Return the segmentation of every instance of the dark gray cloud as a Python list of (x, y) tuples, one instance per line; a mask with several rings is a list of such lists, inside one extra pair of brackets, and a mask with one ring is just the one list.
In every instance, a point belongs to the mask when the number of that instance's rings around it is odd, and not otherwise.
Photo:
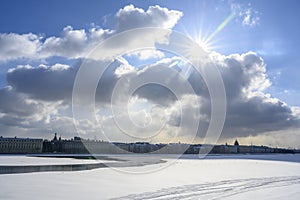
[(30, 98), (27, 94), (17, 92), (11, 86), (0, 89), (0, 129), (1, 135), (5, 136), (34, 137), (44, 135), (45, 133), (49, 133), (49, 123), (51, 115), (56, 115), (58, 110), (61, 106), (61, 102), (47, 102)]
[(37, 67), (25, 66), (20, 66), (14, 69), (9, 70), (7, 74), (7, 81), (9, 85), (13, 87), (16, 91), (21, 93), (25, 93), (31, 97), (37, 99), (45, 100), (50, 101), (55, 101), (59, 100), (70, 99), (72, 95), (72, 90), (76, 74), (80, 63), (70, 67), (66, 65), (57, 64), (52, 66), (48, 66), (42, 65)]
[[(223, 132), (222, 137), (233, 137), (253, 135), (257, 135), (264, 132), (294, 128), (299, 126), (299, 116), (287, 105), (278, 99), (272, 97), (263, 91), (271, 84), (266, 75), (266, 67), (262, 59), (254, 53), (251, 52), (241, 55), (236, 54), (228, 56), (223, 56), (216, 53), (212, 59), (220, 71), (224, 83), (227, 96), (227, 116)], [(122, 104), (126, 107), (128, 100), (126, 98), (126, 91), (132, 87), (134, 77), (139, 77), (141, 81), (147, 79), (152, 80), (165, 77), (169, 85), (189, 83), (193, 87), (196, 94), (201, 97), (200, 114), (206, 117), (200, 120), (199, 136), (203, 136), (209, 122), (211, 105), (209, 93), (201, 75), (194, 70), (189, 77), (187, 81), (177, 76), (180, 71), (179, 69), (171, 69), (167, 67), (170, 63), (152, 65), (138, 70), (132, 70), (121, 75), (115, 72), (123, 64), (116, 60), (104, 73), (100, 80), (97, 91), (96, 99), (99, 105), (110, 105), (112, 92), (121, 78), (129, 81), (125, 81), (121, 91), (118, 95), (119, 100), (118, 103)], [(72, 87), (79, 63), (72, 67), (20, 67), (10, 71), (7, 76), (8, 82), (16, 92), (27, 95), (36, 100), (40, 99), (46, 101), (55, 101), (64, 100), (69, 103), (72, 96)], [(175, 103), (177, 99), (189, 94), (183, 89), (180, 96), (176, 97), (171, 91), (163, 86), (155, 84), (147, 84), (137, 90), (132, 94), (145, 99), (152, 103), (164, 106), (166, 110)], [(170, 125), (180, 124), (178, 116), (175, 118), (170, 117)], [(8, 109), (13, 109), (8, 106), (4, 106)], [(22, 108), (28, 105), (21, 105)], [(9, 110), (5, 112), (15, 112)], [(177, 111), (173, 109), (176, 114)], [(171, 113), (170, 116), (175, 115)]]
[(33, 104), (26, 102), (26, 99), (24, 95), (17, 93), (10, 87), (5, 87), (7, 88), (2, 88), (0, 91), (0, 97), (1, 95), (0, 102), (0, 112), (4, 114), (10, 114), (16, 116), (29, 116), (38, 111), (37, 107)]
[(224, 128), (224, 136), (229, 137), (245, 136), (252, 135), (252, 136), (257, 135), (263, 132), (267, 132), (277, 130), (284, 130), (290, 128), (294, 128), (299, 127), (299, 116), (292, 112), (291, 108), (286, 105), (281, 101), (273, 102), (265, 102), (269, 100), (264, 97), (254, 97), (250, 99), (245, 101), (236, 101), (228, 102), (227, 115)]

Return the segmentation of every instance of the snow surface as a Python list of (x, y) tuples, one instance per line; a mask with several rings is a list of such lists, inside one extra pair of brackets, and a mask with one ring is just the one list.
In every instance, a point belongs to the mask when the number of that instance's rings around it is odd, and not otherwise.
[[(103, 168), (86, 171), (68, 172), (47, 172), (24, 174), (10, 174), (0, 175), (0, 199), (98, 199), (212, 199), (299, 199), (300, 195), (300, 170), (299, 155), (267, 155), (253, 156), (253, 160), (250, 155), (244, 155), (245, 159), (241, 156), (215, 156), (215, 158), (209, 156), (209, 159), (198, 159), (194, 156), (186, 156), (182, 159), (177, 160), (170, 158), (164, 163), (135, 167), (119, 168), (118, 170), (111, 168)], [(137, 174), (129, 173), (134, 171), (145, 172)], [(158, 166), (160, 170), (150, 173), (153, 169), (157, 169)], [(290, 160), (294, 162), (285, 161)]]

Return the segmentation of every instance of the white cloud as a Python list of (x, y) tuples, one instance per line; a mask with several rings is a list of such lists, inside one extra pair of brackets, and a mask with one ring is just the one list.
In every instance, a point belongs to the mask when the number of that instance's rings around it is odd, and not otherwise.
[[(225, 86), (227, 97), (227, 116), (222, 134), (222, 138), (242, 137), (253, 136), (277, 130), (293, 129), (299, 127), (299, 107), (291, 107), (264, 91), (270, 86), (270, 81), (266, 75), (266, 66), (263, 60), (253, 52), (243, 54), (235, 54), (224, 56), (217, 53), (212, 53), (211, 58), (220, 71)], [(138, 89), (134, 94), (137, 98), (136, 102), (137, 109), (129, 109), (131, 117), (139, 124), (147, 124), (150, 120), (153, 125), (145, 129), (144, 135), (152, 135), (151, 131), (156, 130), (161, 124), (161, 119), (166, 119), (166, 124), (162, 132), (161, 137), (157, 136), (157, 141), (161, 139), (167, 141), (175, 134), (179, 135), (183, 142), (185, 137), (191, 137), (189, 126), (184, 127), (179, 132), (180, 116), (189, 116), (191, 122), (200, 116), (200, 127), (198, 131), (198, 137), (203, 137), (209, 124), (211, 106), (209, 93), (205, 84), (200, 75), (193, 71), (186, 81), (192, 86), (198, 96), (193, 95), (186, 90), (180, 90), (181, 94), (176, 97), (167, 89), (158, 85), (146, 85)], [(118, 100), (111, 103), (125, 110), (117, 117), (126, 125), (126, 120), (128, 101), (126, 94), (131, 89), (134, 77), (138, 77), (142, 80), (146, 79), (153, 80), (157, 78), (161, 79), (165, 78), (170, 85), (184, 85), (184, 80), (177, 76), (185, 66), (181, 63), (181, 68), (172, 64), (180, 59), (175, 57), (162, 60), (156, 63), (140, 69), (134, 69), (127, 65), (127, 60), (120, 60), (118, 64), (111, 66), (101, 78), (97, 89), (96, 98), (97, 105), (103, 108), (100, 116), (101, 122), (107, 132), (114, 132), (111, 140), (125, 139), (129, 141), (117, 127), (113, 120), (113, 116), (109, 117), (112, 93), (115, 89), (116, 83), (121, 79), (126, 80), (117, 96)], [(51, 66), (41, 66), (37, 68), (29, 66), (18, 67), (8, 72), (8, 82), (17, 94), (27, 95), (36, 101), (61, 101), (70, 106), (72, 86), (78, 66), (71, 67), (58, 64)], [(15, 116), (14, 121), (18, 122), (18, 116)], [(154, 108), (149, 112), (149, 105)], [(196, 101), (201, 107), (196, 107)], [(8, 110), (13, 105), (6, 106)], [(8, 115), (14, 111), (7, 111)]]
[(257, 16), (253, 16), (253, 14), (251, 10), (249, 9), (248, 9), (245, 11), (240, 13), (240, 14), (243, 18), (242, 24), (245, 26), (248, 26), (253, 27), (259, 24), (259, 21), (261, 19)]
[(116, 29), (118, 31), (129, 30), (127, 29), (146, 27), (157, 27), (166, 28), (168, 29), (173, 28), (178, 21), (182, 16), (182, 12), (174, 10), (170, 10), (166, 8), (163, 8), (157, 5), (155, 6), (150, 6), (145, 12), (143, 9), (137, 8), (132, 5), (128, 5), (118, 11), (116, 15), (117, 22)]
[[(178, 132), (181, 120), (180, 116), (188, 116), (191, 122), (200, 117), (198, 133), (198, 137), (203, 137), (209, 123), (211, 107), (209, 93), (204, 81), (196, 71), (191, 70), (187, 73), (187, 65), (183, 63), (179, 66), (179, 57), (168, 58), (160, 51), (154, 49), (140, 51), (130, 54), (142, 59), (160, 58), (159, 62), (140, 68), (135, 68), (121, 57), (117, 59), (116, 63), (108, 68), (100, 79), (96, 94), (96, 103), (104, 108), (100, 116), (101, 126), (88, 120), (74, 122), (84, 126), (82, 130), (93, 129), (93, 134), (98, 134), (99, 128), (104, 128), (107, 133), (112, 133), (111, 140), (130, 140), (116, 126), (109, 109), (112, 93), (116, 84), (121, 79), (129, 81), (123, 84), (115, 106), (125, 109), (118, 116), (122, 123), (127, 124), (128, 104), (125, 93), (130, 90), (133, 77), (150, 80), (157, 78), (164, 80), (171, 86), (184, 84), (184, 81), (190, 84), (196, 92), (196, 96), (183, 89), (177, 97), (167, 88), (153, 84), (146, 85), (133, 93), (137, 99), (133, 102), (136, 108), (129, 110), (130, 117), (139, 125), (144, 126), (151, 122), (153, 126), (147, 126), (142, 133), (144, 136), (151, 135), (165, 122), (162, 134), (156, 137), (156, 141), (170, 141), (170, 138), (177, 134), (182, 138), (192, 136), (190, 127), (186, 126)], [(10, 134), (17, 131), (39, 135), (40, 133), (49, 131), (49, 126), (53, 126), (53, 130), (71, 135), (74, 130), (71, 113), (71, 102), (73, 85), (78, 68), (81, 63), (77, 63), (73, 66), (58, 63), (51, 66), (43, 65), (36, 66), (26, 65), (21, 65), (9, 70), (7, 74), (7, 81), (10, 86), (0, 90), (0, 131)], [(275, 131), (291, 130), (299, 127), (299, 108), (289, 106), (279, 99), (273, 97), (264, 91), (272, 84), (266, 73), (267, 68), (262, 58), (252, 51), (244, 54), (234, 54), (226, 56), (216, 53), (211, 54), (212, 61), (218, 68), (223, 79), (227, 96), (227, 117), (222, 137), (227, 138), (239, 137), (246, 138), (250, 135), (257, 138), (264, 133), (271, 133)], [(182, 12), (156, 6), (151, 6), (146, 10), (129, 5), (119, 10), (115, 16), (116, 22), (116, 28), (108, 31), (98, 27), (93, 27), (88, 30), (82, 29), (75, 30), (70, 25), (64, 28), (61, 35), (43, 38), (34, 34), (0, 34), (0, 61), (5, 62), (21, 58), (34, 59), (48, 58), (54, 56), (61, 56), (68, 59), (84, 57), (94, 46), (108, 37), (131, 28), (152, 27), (173, 28), (181, 17)], [(157, 42), (163, 43), (168, 41), (168, 34), (149, 33), (143, 36), (137, 32), (125, 40), (114, 41), (113, 45), (102, 50), (108, 54), (115, 51), (122, 52), (136, 44), (145, 44), (154, 47)], [(259, 19), (253, 10), (239, 8), (238, 12), (245, 26), (254, 26), (258, 24)], [(182, 72), (186, 75), (184, 79), (180, 79)], [(139, 104), (145, 106), (139, 108)]]
[(251, 4), (246, 5), (237, 3), (231, 3), (231, 10), (235, 15), (239, 17), (239, 21), (240, 19), (243, 26), (251, 27), (254, 27), (258, 25), (259, 25), (260, 18), (259, 16), (259, 12), (255, 10), (251, 7)]
[[(150, 6), (145, 12), (142, 8), (137, 8), (132, 5), (128, 5), (118, 11), (115, 16), (116, 22), (116, 28), (111, 30), (107, 29), (102, 29), (101, 27), (93, 26), (88, 30), (82, 29), (74, 29), (71, 25), (64, 28), (60, 36), (43, 37), (32, 33), (26, 34), (8, 33), (10, 34), (0, 33), (0, 62), (5, 62), (22, 58), (31, 59), (43, 59), (55, 56), (64, 57), (68, 59), (77, 58), (83, 58), (98, 44), (105, 39), (121, 31), (124, 31), (132, 28), (153, 27), (158, 27), (170, 29), (174, 27), (183, 14), (180, 11), (172, 10), (158, 6)], [(145, 42), (145, 38), (152, 38), (146, 35), (141, 35), (133, 34), (132, 37), (127, 38), (127, 40), (122, 42), (127, 44), (139, 42)], [(160, 42), (164, 42), (166, 39), (166, 35), (158, 35), (153, 42), (151, 39), (151, 43)], [(123, 46), (119, 42), (116, 47), (119, 46)], [(147, 57), (147, 55), (143, 53), (142, 57)], [(108, 52), (111, 50), (109, 47)]]
[(115, 69), (115, 75), (117, 75), (119, 77), (125, 74), (131, 73), (136, 71), (137, 70), (126, 61), (128, 60), (126, 60), (122, 57), (117, 57), (116, 59), (121, 63), (119, 67)]
[(133, 52), (128, 54), (129, 57), (134, 57), (135, 55), (138, 59), (142, 60), (145, 60), (155, 58), (162, 58), (164, 57), (164, 53), (161, 51), (154, 49), (148, 49), (144, 50), (141, 50)]
[(27, 34), (6, 33), (2, 33), (1, 35), (0, 33), (0, 61), (7, 61), (15, 59), (26, 58), (33, 58), (40, 47), (41, 45), (41, 39), (42, 38), (37, 35), (31, 33)]
[(60, 37), (50, 37), (45, 39), (45, 41), (41, 47), (39, 51), (41, 55), (46, 57), (51, 56), (55, 56), (74, 57), (80, 57), (82, 53), (82, 52), (87, 45), (87, 35), (85, 29), (75, 30), (70, 26), (68, 26), (63, 29), (62, 36)]

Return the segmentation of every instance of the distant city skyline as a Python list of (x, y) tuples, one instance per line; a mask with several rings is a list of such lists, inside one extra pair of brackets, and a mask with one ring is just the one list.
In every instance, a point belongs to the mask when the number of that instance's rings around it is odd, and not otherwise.
[(138, 142), (131, 143), (121, 142), (115, 142), (109, 141), (84, 139), (76, 136), (74, 138), (68, 139), (57, 138), (56, 132), (54, 138), (51, 140), (46, 140), (34, 138), (20, 138), (16, 137), (12, 138), (0, 137), (0, 154), (33, 154), (37, 153), (41, 154), (43, 153), (57, 155), (55, 154), (61, 155), (66, 154), (79, 155), (86, 154), (91, 155), (92, 158), (96, 159), (98, 154), (120, 154), (137, 153), (166, 154), (175, 154), (179, 155), (186, 154), (200, 154), (204, 156), (208, 154), (260, 154), (285, 153), (290, 154), (299, 153), (300, 149), (290, 149), (274, 147), (252, 145), (240, 145), (237, 139), (233, 144), (223, 144), (219, 145), (203, 144), (173, 143), (160, 143)]
[[(178, 0), (172, 1), (115, 1), (108, 3), (93, 0), (88, 3), (81, 1), (46, 1), (40, 2), (32, 0), (21, 2), (5, 0), (1, 2), (0, 17), (0, 135), (7, 137), (32, 137), (51, 138), (54, 131), (67, 138), (77, 134), (81, 137), (94, 138), (110, 141), (132, 141), (161, 142), (165, 143), (175, 141), (202, 143), (210, 124), (212, 108), (211, 94), (204, 77), (179, 55), (159, 49), (159, 45), (170, 42), (171, 35), (142, 35), (136, 32), (127, 38), (103, 49), (104, 53), (128, 47), (132, 44), (150, 44), (154, 48), (132, 51), (114, 58), (103, 74), (95, 92), (95, 105), (90, 105), (96, 117), (96, 122), (88, 118), (74, 119), (74, 106), (73, 91), (77, 73), (84, 62), (91, 60), (89, 56), (101, 42), (131, 29), (151, 27), (167, 29), (181, 33), (195, 42), (208, 56), (212, 65), (217, 68), (223, 81), (226, 94), (226, 119), (218, 143), (227, 143), (238, 139), (241, 143), (290, 148), (300, 148), (300, 87), (299, 71), (300, 59), (297, 53), (300, 49), (300, 29), (295, 22), (299, 17), (299, 2), (295, 0), (270, 2), (257, 0), (251, 1), (230, 0), (226, 1), (190, 0), (183, 2)], [(135, 77), (150, 81), (162, 77), (172, 86), (176, 87), (180, 83), (191, 86), (193, 93), (186, 89), (178, 96), (169, 87), (150, 84), (135, 89), (130, 99), (125, 99), (125, 93), (130, 91), (130, 83)], [(187, 121), (199, 123), (195, 139), (191, 126), (181, 126), (183, 121), (182, 116), (188, 116)], [(116, 89), (121, 81), (122, 88), (116, 93)], [(84, 110), (80, 113), (83, 117), (90, 110)], [(86, 81), (95, 73), (91, 70)], [(103, 57), (99, 62), (106, 63)], [(118, 108), (117, 113), (111, 108)]]

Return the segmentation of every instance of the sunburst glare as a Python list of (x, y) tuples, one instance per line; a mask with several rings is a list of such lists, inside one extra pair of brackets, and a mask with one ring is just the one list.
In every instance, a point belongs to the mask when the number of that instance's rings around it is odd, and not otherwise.
[[(183, 30), (184, 34), (197, 43), (204, 51), (209, 52), (210, 52), (217, 49), (221, 47), (221, 45), (219, 41), (221, 39), (216, 37), (236, 16), (236, 12), (232, 12), (215, 28), (210, 27), (204, 28), (203, 29), (203, 24), (205, 20), (203, 15), (201, 20), (195, 20), (195, 24), (194, 25), (189, 27), (190, 28), (184, 27), (183, 26)], [(214, 31), (209, 31), (212, 30)]]

